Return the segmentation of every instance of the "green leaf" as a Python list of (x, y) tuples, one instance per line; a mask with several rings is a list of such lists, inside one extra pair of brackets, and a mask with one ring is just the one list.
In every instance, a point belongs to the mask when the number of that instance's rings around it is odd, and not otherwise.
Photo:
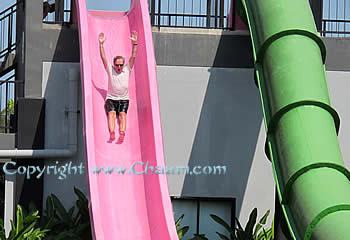
[(204, 236), (206, 235), (204, 234), (194, 234), (194, 237), (190, 240), (208, 240), (208, 238)]
[(274, 219), (272, 220), (271, 229), (271, 234), (272, 238), (270, 239), (274, 239), (275, 234), (274, 233)]
[(16, 216), (16, 227), (15, 229), (17, 235), (23, 227), (23, 213), (22, 208), (19, 204), (17, 207)]
[(244, 231), (244, 230), (237, 229), (236, 233), (237, 235), (237, 239), (240, 240), (246, 240), (246, 235)]
[(74, 206), (70, 208), (68, 212), (69, 219), (70, 218), (74, 217), (73, 216), (73, 212), (74, 214), (75, 207)]
[(189, 226), (184, 226), (186, 227), (182, 227), (182, 228), (177, 230), (177, 233), (180, 239), (182, 239), (184, 236), (189, 230)]
[(237, 217), (235, 217), (235, 218), (237, 225), (237, 229), (240, 230), (244, 231), (242, 227), (240, 222), (239, 221)]
[(267, 221), (268, 217), (270, 213), (270, 210), (268, 210), (259, 221), (260, 224), (265, 225)]
[(183, 214), (176, 220), (175, 225), (178, 226), (179, 226), (181, 222), (184, 217), (184, 214)]
[(86, 197), (78, 188), (74, 187), (74, 191), (75, 193), (78, 197), (78, 198), (84, 202), (88, 203), (88, 199)]
[(220, 239), (225, 240), (229, 240), (231, 239), (226, 236), (218, 232), (216, 232), (217, 234), (220, 238)]
[(71, 219), (68, 214), (68, 213), (61, 202), (60, 201), (54, 194), (52, 194), (52, 198), (54, 205), (55, 209), (57, 209), (57, 212), (62, 219), (64, 221), (69, 225), (73, 224), (72, 223)]
[(270, 210), (268, 210), (259, 221), (255, 228), (253, 235), (254, 237), (255, 238), (258, 234), (262, 227), (266, 224), (268, 216), (269, 216), (270, 212)]
[(232, 239), (234, 235), (235, 237), (235, 233), (234, 231), (228, 223), (226, 222), (221, 218), (216, 215), (212, 214), (210, 214), (210, 216), (214, 221), (218, 223), (226, 229), (230, 234), (230, 235)]
[(54, 205), (53, 199), (51, 195), (49, 195), (46, 200), (46, 208), (45, 210), (46, 214), (49, 218), (54, 217), (55, 214)]
[(256, 223), (257, 217), (257, 208), (254, 208), (249, 217), (248, 223), (246, 225), (245, 230), (245, 234), (247, 238), (248, 239), (252, 239), (253, 237), (253, 230)]

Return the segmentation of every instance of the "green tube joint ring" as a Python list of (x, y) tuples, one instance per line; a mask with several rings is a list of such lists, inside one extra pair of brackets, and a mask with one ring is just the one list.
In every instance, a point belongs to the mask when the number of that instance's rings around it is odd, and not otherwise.
[(318, 214), (311, 222), (308, 226), (305, 233), (304, 238), (304, 240), (311, 240), (312, 234), (318, 223), (328, 215), (329, 215), (336, 212), (343, 211), (350, 211), (350, 205), (348, 204), (341, 204), (339, 205), (338, 205), (327, 208)]

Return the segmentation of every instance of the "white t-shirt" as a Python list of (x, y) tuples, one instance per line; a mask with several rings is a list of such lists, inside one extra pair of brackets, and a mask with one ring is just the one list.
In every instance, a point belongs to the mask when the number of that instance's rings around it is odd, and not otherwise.
[(129, 100), (129, 94), (128, 90), (129, 82), (130, 70), (128, 65), (124, 66), (121, 73), (117, 73), (113, 67), (109, 62), (107, 67), (108, 79), (108, 89), (106, 99), (119, 100)]

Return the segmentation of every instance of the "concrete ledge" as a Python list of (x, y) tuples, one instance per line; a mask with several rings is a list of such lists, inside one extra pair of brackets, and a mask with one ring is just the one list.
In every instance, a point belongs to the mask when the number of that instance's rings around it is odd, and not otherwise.
[(0, 133), (0, 150), (15, 149), (15, 136), (17, 136), (13, 133), (9, 133), (5, 134), (6, 133)]
[(326, 62), (326, 69), (330, 71), (350, 71), (350, 38), (323, 38), (323, 40), (325, 44), (327, 49)]
[(171, 33), (190, 34), (196, 34), (215, 35), (241, 35), (246, 36), (250, 35), (249, 32), (249, 31), (242, 30), (234, 31), (230, 31), (219, 29), (215, 29), (195, 28), (182, 28), (162, 27), (159, 28), (157, 27), (152, 27), (152, 31), (154, 32), (163, 33)]
[(202, 29), (172, 29), (160, 28), (162, 29), (153, 32), (153, 36), (157, 65), (180, 66), (216, 67), (233, 68), (253, 68), (253, 61), (250, 37), (246, 31), (243, 35), (236, 32), (229, 32), (220, 30)]
[(78, 27), (77, 24), (73, 24), (65, 23), (61, 24), (57, 23), (47, 23), (43, 22), (42, 25), (42, 29), (45, 30), (57, 30), (72, 29), (78, 31)]
[[(153, 35), (157, 65), (180, 66), (214, 67), (235, 68), (253, 68), (253, 61), (250, 36), (248, 31), (226, 31), (218, 29), (204, 29), (153, 27)], [(330, 71), (350, 71), (350, 38), (322, 38), (327, 48), (326, 69)]]

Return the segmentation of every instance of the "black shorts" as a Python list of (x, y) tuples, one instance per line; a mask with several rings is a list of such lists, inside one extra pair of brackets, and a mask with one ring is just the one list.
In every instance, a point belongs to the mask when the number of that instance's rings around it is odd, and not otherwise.
[(129, 105), (129, 100), (117, 100), (107, 99), (105, 102), (104, 106), (106, 113), (111, 112), (109, 111), (114, 111), (118, 114), (119, 112), (123, 112), (127, 113)]

